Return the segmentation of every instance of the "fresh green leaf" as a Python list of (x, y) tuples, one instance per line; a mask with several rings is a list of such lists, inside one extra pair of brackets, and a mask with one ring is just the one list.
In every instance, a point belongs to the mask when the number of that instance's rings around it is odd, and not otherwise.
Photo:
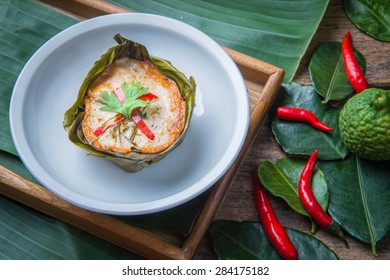
[[(272, 130), (278, 143), (280, 144), (285, 152), (289, 154), (302, 155), (310, 156), (315, 149), (319, 150), (318, 158), (325, 160), (329, 160), (345, 158), (349, 151), (343, 142), (341, 138), (338, 124), (338, 120), (340, 109), (334, 108), (321, 103), (321, 99), (312, 86), (303, 86), (297, 83), (290, 83), (288, 84), (283, 84), (271, 111), (274, 115), (272, 123)], [(316, 129), (305, 123), (303, 123), (281, 120), (276, 117), (275, 113), (278, 106), (282, 106), (307, 109), (313, 113), (323, 122), (334, 129), (332, 132), (323, 132)]]
[[(281, 258), (277, 251), (268, 240), (260, 223), (246, 221), (242, 222), (220, 220), (213, 222), (210, 228), (210, 233), (213, 246), (220, 260), (247, 260), (251, 259), (264, 260), (280, 260)], [(293, 229), (285, 228), (288, 234), (292, 243), (297, 249), (300, 260), (337, 260), (338, 256), (322, 242), (310, 235)]]
[(101, 107), (100, 110), (104, 111), (108, 111), (122, 113), (121, 108), (122, 110), (122, 104), (117, 98), (113, 91), (110, 92), (106, 91), (102, 91), (100, 94), (100, 98), (97, 100), (100, 102), (107, 105)]
[[(283, 158), (276, 161), (274, 164), (268, 161), (263, 162), (258, 169), (258, 175), (261, 182), (266, 189), (274, 195), (283, 198), (291, 208), (300, 214), (310, 217), (302, 205), (298, 193), (298, 182), (302, 171), (307, 161), (301, 159), (287, 158)], [(312, 190), (317, 200), (325, 211), (327, 211), (329, 199), (328, 187), (324, 175), (321, 170), (317, 167), (312, 177)]]
[(89, 259), (101, 259), (105, 260), (109, 259), (113, 260), (120, 259), (142, 259), (142, 258), (128, 251), (62, 222), (23, 206), (12, 201), (0, 195), (0, 259), (29, 260), (48, 260), (52, 259), (57, 260), (68, 259), (72, 260)]
[(284, 69), (286, 73), (284, 79), (285, 83), (291, 81), (306, 50), (310, 41), (321, 21), (329, 1), (325, 0), (284, 0), (280, 1), (268, 0), (251, 0), (239, 1), (221, 0), (217, 1), (213, 0), (196, 1), (190, 0), (153, 0), (143, 1), (109, 0), (109, 2), (136, 12), (157, 14), (173, 18), (193, 26), (204, 32), (217, 42), (222, 45), (272, 64)]
[(132, 99), (135, 100), (148, 92), (149, 88), (144, 88), (141, 82), (135, 82), (133, 81), (130, 86), (126, 83), (122, 86), (122, 88), (125, 94), (125, 102), (130, 102)]
[(389, 174), (390, 166), (390, 161), (375, 162), (361, 159), (352, 153), (348, 158), (342, 161), (324, 162), (320, 160), (318, 164), (323, 171), (327, 179), (330, 193), (330, 199), (329, 212), (337, 223), (348, 233), (364, 243), (371, 244), (374, 255), (376, 254), (376, 243), (387, 235), (390, 231), (390, 178)]
[(374, 38), (384, 41), (390, 42), (390, 5), (389, 0), (345, 0), (343, 3), (346, 13), (349, 19), (361, 30)]
[[(335, 101), (339, 101), (344, 99), (351, 95), (354, 91), (346, 75), (341, 48), (341, 43), (337, 42), (325, 42), (315, 52), (312, 57), (309, 66), (309, 72), (313, 86), (317, 92), (319, 94), (323, 97), (325, 103), (332, 100)], [(354, 52), (360, 66), (365, 72), (365, 59), (356, 49)]]
[(150, 102), (137, 99), (148, 92), (148, 88), (143, 88), (142, 84), (139, 82), (136, 83), (133, 81), (130, 86), (126, 83), (122, 84), (122, 89), (124, 93), (125, 99), (123, 104), (119, 101), (116, 95), (112, 90), (111, 92), (103, 91), (101, 92), (98, 101), (106, 105), (99, 109), (103, 111), (116, 112), (122, 114), (128, 119), (130, 119), (132, 111), (136, 108), (143, 108), (147, 106)]
[(77, 20), (73, 18), (60, 13), (53, 13), (51, 9), (34, 1), (27, 1), (19, 0), (17, 1), (0, 1), (0, 35), (2, 47), (0, 49), (0, 60), (3, 64), (0, 68), (0, 78), (1, 82), (0, 91), (0, 149), (11, 153), (17, 155), (12, 139), (9, 124), (9, 104), (13, 88), (19, 74), (25, 64), (35, 51), (49, 39), (64, 29), (78, 22)]

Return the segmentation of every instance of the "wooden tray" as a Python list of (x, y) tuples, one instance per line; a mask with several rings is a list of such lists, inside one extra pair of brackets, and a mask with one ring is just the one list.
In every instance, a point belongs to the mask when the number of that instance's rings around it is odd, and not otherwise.
[[(8, 197), (99, 237), (149, 259), (192, 259), (208, 229), (214, 219), (244, 158), (264, 120), (282, 82), (284, 71), (277, 67), (230, 49), (224, 48), (238, 66), (245, 80), (250, 100), (251, 110), (249, 129), (247, 137), (242, 149), (232, 166), (213, 187), (207, 200), (196, 219), (191, 232), (180, 246), (176, 246), (176, 242), (169, 242), (167, 236), (162, 237), (158, 234), (124, 223), (110, 216), (85, 210), (75, 206), (61, 199), (42, 187), (23, 178), (4, 167), (0, 165), (0, 193)], [(79, 0), (45, 0), (48, 4), (76, 17), (82, 19), (93, 17), (109, 13), (130, 12), (116, 6), (103, 1)]]

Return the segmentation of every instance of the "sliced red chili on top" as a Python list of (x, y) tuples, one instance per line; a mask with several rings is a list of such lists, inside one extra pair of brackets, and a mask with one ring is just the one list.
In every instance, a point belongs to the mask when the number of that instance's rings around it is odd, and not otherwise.
[[(131, 118), (144, 135), (151, 140), (154, 140), (155, 136), (153, 133), (135, 110), (133, 110), (131, 114)], [(108, 129), (116, 125), (122, 120), (123, 120), (124, 116), (125, 115), (121, 114), (112, 122), (104, 125), (97, 128), (93, 130), (93, 133), (98, 137)], [(123, 104), (125, 101), (125, 95), (121, 87), (117, 87), (114, 89), (114, 93), (117, 99)], [(139, 97), (138, 99), (145, 101), (151, 101), (156, 99), (159, 97), (149, 92)]]
[(151, 140), (154, 140), (155, 136), (153, 133), (135, 110), (132, 111), (131, 117), (134, 122), (144, 135)]
[(98, 137), (108, 129), (117, 125), (118, 123), (124, 119), (124, 115), (122, 114), (119, 115), (119, 116), (115, 118), (115, 120), (104, 125), (96, 128), (93, 131), (94, 135), (97, 137)]
[(157, 97), (159, 96), (157, 96), (152, 93), (147, 93), (138, 98), (139, 99), (145, 101), (151, 101), (159, 98)]
[(118, 87), (114, 89), (114, 92), (118, 100), (123, 104), (125, 100), (125, 96), (123, 90), (120, 88), (122, 87)]

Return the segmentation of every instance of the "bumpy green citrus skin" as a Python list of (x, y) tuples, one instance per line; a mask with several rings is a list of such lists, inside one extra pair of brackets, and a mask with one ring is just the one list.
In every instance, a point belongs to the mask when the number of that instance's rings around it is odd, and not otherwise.
[(342, 139), (349, 149), (360, 157), (371, 160), (390, 160), (390, 91), (376, 88), (370, 88), (350, 98), (344, 106), (340, 113), (339, 121), (339, 125)]

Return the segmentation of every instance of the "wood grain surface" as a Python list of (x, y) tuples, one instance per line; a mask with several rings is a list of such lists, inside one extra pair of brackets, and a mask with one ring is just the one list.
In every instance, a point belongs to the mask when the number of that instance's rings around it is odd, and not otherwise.
[[(328, 41), (341, 41), (346, 32), (351, 31), (354, 47), (362, 53), (366, 60), (366, 76), (370, 86), (390, 89), (390, 44), (375, 40), (355, 27), (347, 17), (343, 9), (342, 0), (331, 0), (323, 19), (298, 69), (293, 81), (307, 85), (311, 84), (308, 67), (311, 56), (321, 43)], [(255, 210), (254, 198), (252, 190), (250, 173), (256, 169), (265, 160), (273, 161), (286, 156), (276, 142), (270, 128), (270, 123), (268, 120), (257, 136), (240, 169), (218, 214), (216, 219), (252, 220), (257, 221), (257, 214)], [(356, 259), (360, 260), (371, 259), (390, 259), (390, 235), (377, 243), (377, 250), (378, 256), (374, 257), (371, 252), (371, 246), (357, 241), (351, 237), (346, 236), (350, 246), (349, 250), (339, 239), (320, 229), (316, 234), (317, 238), (321, 240), (333, 250), (334, 250), (340, 259)], [(310, 227), (309, 220), (293, 212), (280, 198), (269, 197), (280, 220), (283, 225), (309, 233)], [(200, 259), (213, 259), (217, 258), (212, 248), (209, 236), (206, 236), (203, 241), (195, 258)]]

